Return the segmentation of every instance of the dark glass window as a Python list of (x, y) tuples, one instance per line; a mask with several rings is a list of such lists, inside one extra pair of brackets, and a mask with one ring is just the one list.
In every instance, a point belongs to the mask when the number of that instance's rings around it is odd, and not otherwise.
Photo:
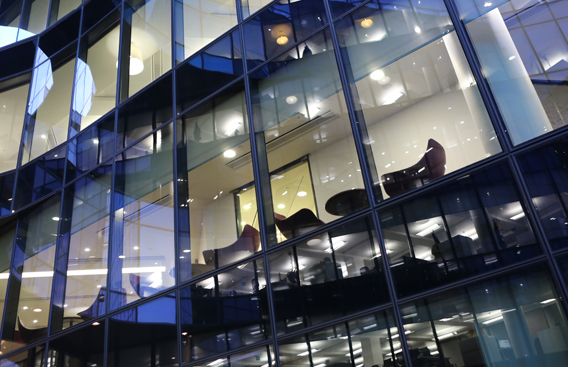
[(266, 281), (264, 275), (264, 264), (262, 260), (257, 260), (242, 264), (233, 269), (202, 281), (181, 290), (181, 313), (183, 362), (191, 362), (262, 341), (271, 336), (266, 288)]
[(71, 333), (59, 338), (50, 341), (48, 355), (48, 366), (75, 367), (102, 367), (104, 364), (104, 342), (105, 320), (100, 321), (94, 322), (90, 326), (76, 330)]
[(402, 305), (402, 316), (411, 359), (413, 365), (470, 366), (562, 366), (567, 358), (568, 343), (564, 337), (567, 321), (554, 286), (547, 270), (543, 268), (532, 268), (510, 275), (488, 280)]
[(405, 296), (445, 284), (531, 258), (541, 253), (541, 249), (534, 236), (509, 168), (505, 165), (498, 165), (479, 172), (466, 175), (438, 190), (426, 193), (415, 199), (409, 200), (392, 209), (380, 213), (384, 239), (392, 274), (399, 296)]
[(519, 164), (533, 202), (552, 249), (559, 249), (567, 246), (568, 228), (568, 151), (567, 147), (568, 139), (561, 138), (539, 148), (530, 151), (518, 157)]
[(389, 300), (378, 246), (376, 243), (374, 229), (368, 219), (362, 219), (317, 235), (306, 241), (269, 255), (269, 260), (276, 321), (278, 334), (290, 332), (352, 313), (376, 306)]
[(137, 307), (130, 309), (110, 318), (109, 322), (107, 366), (112, 367), (155, 367), (178, 366), (178, 356), (177, 349), (178, 343), (176, 321), (175, 293), (172, 293)]

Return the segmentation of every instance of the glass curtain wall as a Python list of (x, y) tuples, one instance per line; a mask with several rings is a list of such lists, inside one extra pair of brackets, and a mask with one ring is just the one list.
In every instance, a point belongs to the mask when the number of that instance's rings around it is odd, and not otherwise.
[(568, 23), (568, 1), (505, 1), (491, 2), (475, 0), (457, 0), (456, 4), (459, 10), (461, 20), (465, 25), (476, 52), (482, 68), (507, 127), (508, 133), (514, 144), (518, 144), (566, 125), (566, 80), (568, 68), (568, 42), (566, 38)]
[(0, 144), (2, 148), (0, 151), (0, 172), (8, 171), (16, 168), (23, 126), (26, 113), (26, 107), (29, 88), (29, 84), (26, 84), (10, 88), (0, 92), (0, 129), (2, 132), (0, 135)]
[(110, 253), (110, 309), (112, 310), (175, 285), (174, 218), (173, 177), (173, 127), (170, 123), (117, 156), (115, 166), (113, 208), (114, 212), (113, 233), (113, 240)]

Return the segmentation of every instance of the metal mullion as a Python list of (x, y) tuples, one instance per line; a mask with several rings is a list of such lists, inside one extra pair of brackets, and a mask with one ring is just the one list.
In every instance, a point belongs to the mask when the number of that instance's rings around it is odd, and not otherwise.
[[(268, 176), (266, 185), (261, 185), (262, 179), (262, 174), (260, 170), (259, 157), (259, 153), (257, 149), (257, 138), (253, 114), (250, 84), (248, 75), (247, 60), (245, 41), (244, 27), (241, 23), (239, 27), (240, 42), (242, 51), (242, 58), (244, 75), (245, 93), (245, 98), (247, 109), (247, 118), (249, 129), (249, 139), (251, 150), (251, 157), (256, 198), (258, 220), (260, 232), (261, 246), (261, 251), (263, 255), (269, 314), (272, 336), (274, 339), (274, 358), (276, 362), (276, 367), (280, 367), (279, 349), (276, 340), (276, 321), (271, 281), (270, 280), (270, 270), (268, 264), (268, 257), (266, 251), (268, 247), (268, 239), (265, 212), (265, 208), (263, 204), (264, 198), (262, 194), (263, 189), (268, 191), (267, 194), (271, 194), (270, 180), (267, 159), (263, 160), (265, 170), (265, 176)], [(263, 151), (266, 159), (266, 145), (264, 144)]]
[(22, 128), (22, 132), (20, 136), (20, 143), (19, 150), (17, 158), (16, 167), (16, 174), (14, 180), (14, 186), (12, 195), (11, 208), (13, 214), (14, 212), (14, 205), (16, 193), (16, 189), (18, 185), (18, 179), (19, 173), (21, 166), (21, 162), (24, 150), (25, 145), (22, 141), (25, 135), (30, 120), (30, 116), (28, 113), (28, 107), (30, 104), (30, 99), (33, 87), (34, 78), (36, 71), (36, 67), (35, 62), (39, 48), (38, 45), (38, 39), (36, 36), (34, 43), (36, 51), (34, 55), (34, 65), (31, 72), (31, 77), (29, 85), (28, 94), (26, 105), (24, 120)]
[(459, 12), (453, 0), (443, 0), (450, 18), (454, 26), (455, 31), (471, 71), (477, 83), (478, 89), (497, 135), (502, 149), (507, 152), (512, 150), (514, 146), (511, 138), (507, 133), (507, 128), (499, 109), (488, 82), (485, 78), (479, 61), (477, 57), (473, 43), (470, 38), (464, 23), (460, 20)]
[(5, 324), (4, 320), (6, 319), (6, 313), (8, 306), (9, 301), (8, 297), (10, 289), (12, 277), (12, 265), (14, 262), (15, 255), (19, 228), (21, 218), (18, 218), (16, 222), (11, 254), (10, 259), (9, 275), (5, 293), (4, 295), (5, 301), (1, 311), (2, 313), (2, 322), (0, 322), (0, 338), (4, 340), (4, 328)]
[(374, 183), (370, 164), (372, 163), (367, 161), (367, 153), (364, 148), (364, 144), (358, 116), (355, 113), (356, 109), (353, 101), (353, 97), (350, 90), (351, 86), (348, 79), (344, 62), (341, 53), (341, 49), (335, 28), (335, 24), (331, 21), (332, 17), (331, 9), (328, 1), (324, 1), (327, 18), (330, 20), (329, 29), (334, 50), (336, 65), (343, 91), (345, 101), (347, 108), (353, 137), (357, 153), (362, 176), (369, 204), (372, 207), (375, 202)]
[[(384, 255), (381, 257), (388, 290), (390, 294), (394, 320), (399, 332), (399, 336), (404, 357), (404, 360), (407, 361), (409, 367), (412, 367), (412, 365), (408, 345), (404, 328), (404, 324), (399, 307), (399, 303), (391, 271), (387, 258), (387, 254), (381, 227), (380, 224), (380, 219), (377, 211), (373, 211), (372, 216), (377, 236), (377, 241), (379, 245), (381, 253)], [(395, 360), (396, 357), (393, 350), (393, 356)]]
[(515, 182), (520, 189), (521, 198), (524, 202), (529, 215), (529, 221), (532, 225), (534, 229), (534, 233), (537, 241), (541, 242), (541, 248), (543, 249), (547, 259), (547, 262), (551, 271), (552, 279), (556, 286), (564, 308), (564, 312), (568, 314), (568, 301), (567, 297), (568, 293), (568, 289), (562, 275), (562, 273), (554, 256), (546, 235), (546, 232), (541, 222), (528, 190), (528, 186), (525, 180), (516, 157), (510, 155), (509, 163)]
[[(61, 231), (63, 219), (64, 210), (65, 190), (62, 190), (60, 196), (59, 218), (57, 226), (57, 234), (55, 246), (56, 246), (54, 260), (52, 267), (53, 271), (53, 276), (51, 279), (51, 290), (48, 315), (47, 337), (51, 336), (53, 315), (53, 305), (54, 295), (56, 292), (55, 282), (56, 276), (56, 265), (58, 261), (58, 255), (61, 255), (62, 248), (62, 244)], [(69, 247), (67, 247), (67, 257), (65, 271), (67, 270), (68, 264), (68, 253)], [(65, 288), (64, 286), (63, 292), (65, 292)], [(65, 279), (66, 281), (66, 275), (64, 275)]]
[[(78, 134), (76, 133), (72, 136), (72, 126), (74, 106), (75, 93), (76, 89), (75, 87), (77, 82), (77, 63), (79, 59), (80, 55), (81, 45), (82, 42), (86, 42), (87, 41), (78, 35), (76, 42), (77, 42), (75, 59), (74, 76), (73, 74), (72, 89), (71, 97), (70, 110), (68, 120), (68, 124), (67, 128), (68, 132), (66, 143)], [(79, 29), (81, 29), (83, 20), (82, 11), (83, 13), (83, 7), (81, 7), (81, 14), (80, 18)], [(67, 149), (66, 161), (67, 160), (69, 149), (69, 143)], [(54, 1), (60, 1), (58, 0), (51, 0)], [(80, 132), (80, 125), (79, 130)]]
[(429, 289), (424, 291), (400, 298), (398, 302), (401, 304), (415, 301), (434, 295), (438, 295), (450, 290), (454, 290), (458, 288), (477, 283), (481, 281), (496, 278), (519, 270), (545, 261), (546, 259), (545, 255), (540, 255), (536, 257), (516, 264), (501, 268), (497, 270), (485, 273), (481, 275), (473, 276), (469, 277), (466, 279), (438, 287)]

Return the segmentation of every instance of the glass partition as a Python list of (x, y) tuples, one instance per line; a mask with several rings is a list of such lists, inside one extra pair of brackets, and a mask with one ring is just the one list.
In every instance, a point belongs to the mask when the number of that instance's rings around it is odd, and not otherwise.
[(522, 272), (478, 283), (402, 305), (402, 316), (406, 332), (411, 361), (413, 365), (503, 366), (562, 366), (568, 355), (568, 345), (564, 337), (567, 321), (556, 291), (548, 272), (542, 268), (535, 268)]
[(241, 2), (241, 7), (243, 15), (243, 19), (245, 19), (249, 17), (249, 16), (272, 2), (271, 0), (240, 0)]
[(29, 84), (25, 84), (0, 92), (0, 128), (3, 133), (0, 137), (0, 144), (3, 148), (0, 152), (0, 172), (11, 170), (16, 168), (25, 115), (27, 99), (29, 88)]
[[(69, 125), (70, 104), (71, 100), (75, 65), (76, 43), (62, 52), (66, 55), (58, 55), (57, 59), (49, 59), (39, 48), (36, 54), (36, 59), (27, 112), (30, 117), (25, 130), (23, 151), (21, 163), (24, 164), (40, 156), (44, 153), (58, 146), (67, 140)], [(65, 57), (62, 62), (59, 57)]]
[(13, 192), (15, 181), (15, 172), (13, 172), (0, 176), (0, 216), (5, 216), (10, 214), (12, 205), (13, 197)]
[(23, 351), (8, 357), (0, 362), (3, 367), (19, 367), (24, 366), (45, 367), (45, 345), (40, 345)]
[(125, 38), (126, 44), (122, 44), (124, 57), (129, 57), (128, 68), (122, 69), (124, 73), (129, 72), (127, 97), (131, 96), (166, 72), (171, 69), (172, 62), (171, 43), (171, 0), (147, 0), (140, 6), (135, 8), (130, 25), (130, 36)]
[[(0, 235), (0, 307), (3, 311), (6, 302), (8, 282), (10, 273), (10, 268), (12, 256), (13, 245), (15, 240), (16, 230), (16, 223), (10, 223), (2, 228)], [(0, 314), (0, 325), (3, 319), (3, 314)]]
[(567, 247), (568, 227), (568, 156), (566, 147), (568, 142), (567, 138), (560, 138), (541, 147), (530, 151), (519, 156), (518, 161), (534, 205), (550, 245), (555, 250)]
[(177, 16), (175, 37), (176, 47), (176, 62), (178, 63), (195, 53), (237, 24), (237, 13), (235, 0), (175, 0), (174, 5)]
[(11, 265), (10, 284), (10, 292), (7, 299), (7, 303), (2, 334), (2, 352), (6, 353), (46, 336), (49, 319), (52, 283), (57, 239), (60, 208), (60, 195), (55, 195), (37, 207), (37, 209), (25, 216), (19, 221), (17, 237), (14, 248), (14, 261)]
[(473, 44), (482, 68), (507, 127), (507, 131), (514, 144), (518, 144), (566, 125), (568, 114), (565, 108), (567, 87), (565, 81), (568, 68), (568, 43), (566, 36), (568, 2), (564, 0), (558, 1), (500, 1), (492, 2), (477, 0), (457, 0), (456, 4)]
[(381, 258), (381, 254), (375, 239), (374, 229), (368, 217), (339, 227), (333, 230), (316, 235), (308, 240), (269, 255), (269, 261), (277, 330), (277, 334), (287, 333), (349, 314), (377, 306), (389, 300)]
[(261, 259), (242, 264), (235, 268), (182, 289), (181, 294), (181, 318), (183, 362), (186, 363), (263, 341), (271, 336), (266, 285), (264, 274), (264, 263)]
[(173, 129), (171, 123), (133, 146), (116, 157), (115, 177), (113, 238), (109, 255), (110, 261), (110, 306), (112, 310), (175, 285), (173, 169)]
[(382, 230), (391, 270), (398, 294), (402, 297), (489, 271), (532, 258), (542, 252), (533, 232), (509, 168), (504, 165), (498, 165), (476, 173), (469, 174), (435, 191), (426, 193), (412, 200), (407, 200), (400, 205), (380, 213)]
[[(28, 31), (26, 32), (32, 33), (29, 36), (41, 33), (42, 31), (46, 29), (47, 23), (50, 0), (33, 0), (31, 1), (25, 1), (25, 5), (23, 9), (23, 14), (22, 19), (20, 23), (20, 28)], [(22, 39), (24, 38), (22, 33), (19, 33), (18, 40)]]
[(476, 84), (443, 2), (439, 0), (416, 2), (398, 0), (394, 2), (372, 1), (339, 21), (336, 28), (359, 118), (368, 157), (371, 162), (375, 193), (378, 200), (396, 196), (426, 184), (448, 173), (500, 152), (500, 146)]
[[(251, 74), (251, 92), (255, 129), (262, 139), (258, 140), (266, 152), (273, 194), (272, 201), (274, 219), (268, 218), (269, 223), (276, 222), (278, 242), (306, 233), (330, 221), (368, 207), (367, 196), (364, 187), (348, 114), (333, 51), (330, 35), (327, 30), (317, 34), (303, 43), (289, 50), (286, 54)], [(284, 171), (302, 158), (307, 164), (301, 169)], [(295, 208), (286, 204), (296, 202)]]
[(179, 229), (189, 235), (180, 245), (181, 267), (182, 280), (240, 260), (253, 254), (261, 249), (259, 226), (257, 215), (249, 137), (248, 123), (243, 85), (239, 84), (217, 95), (178, 118), (178, 175), (181, 211)]

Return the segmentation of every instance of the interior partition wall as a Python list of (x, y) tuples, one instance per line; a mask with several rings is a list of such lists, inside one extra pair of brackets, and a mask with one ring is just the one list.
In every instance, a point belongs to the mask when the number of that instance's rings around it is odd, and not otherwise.
[(568, 96), (568, 1), (383, 0), (0, 0), (0, 366), (5, 367), (391, 367), (564, 366), (568, 364), (568, 129), (565, 125)]

